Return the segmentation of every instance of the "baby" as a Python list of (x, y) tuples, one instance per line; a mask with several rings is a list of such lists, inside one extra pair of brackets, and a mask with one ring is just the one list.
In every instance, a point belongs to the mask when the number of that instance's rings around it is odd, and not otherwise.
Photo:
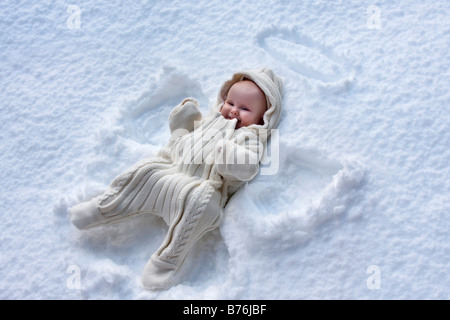
[(282, 82), (270, 69), (261, 69), (235, 73), (232, 78), (222, 85), (212, 114), (203, 118), (195, 99), (187, 98), (174, 108), (169, 117), (171, 136), (168, 144), (160, 150), (156, 157), (142, 160), (115, 178), (107, 190), (101, 195), (91, 200), (72, 207), (69, 211), (71, 221), (79, 229), (87, 229), (109, 223), (121, 221), (137, 214), (152, 213), (162, 217), (169, 227), (167, 235), (157, 251), (152, 255), (144, 269), (142, 280), (144, 287), (151, 289), (166, 288), (174, 284), (175, 276), (195, 242), (207, 232), (219, 226), (223, 215), (223, 210), (228, 200), (245, 182), (253, 179), (258, 172), (260, 162), (272, 129), (276, 128), (281, 115)]

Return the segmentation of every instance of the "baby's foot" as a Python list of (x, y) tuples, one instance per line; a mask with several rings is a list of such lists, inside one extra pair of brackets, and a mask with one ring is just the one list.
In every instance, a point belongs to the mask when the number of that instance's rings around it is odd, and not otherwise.
[(178, 267), (172, 264), (162, 261), (157, 258), (152, 256), (145, 267), (142, 277), (142, 283), (146, 289), (164, 289), (170, 287), (175, 281), (175, 275)]
[(101, 214), (98, 208), (96, 199), (95, 198), (90, 201), (81, 203), (69, 209), (69, 214), (71, 222), (80, 230), (92, 228), (102, 224), (105, 222), (105, 218)]

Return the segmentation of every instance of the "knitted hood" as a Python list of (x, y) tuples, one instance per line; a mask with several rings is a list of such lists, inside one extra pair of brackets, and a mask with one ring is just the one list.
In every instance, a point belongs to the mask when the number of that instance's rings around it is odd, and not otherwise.
[(258, 125), (256, 124), (248, 126), (247, 128), (260, 130), (265, 128), (270, 136), (270, 130), (277, 127), (281, 117), (282, 105), (283, 84), (281, 79), (275, 75), (273, 71), (267, 68), (264, 68), (259, 70), (242, 71), (234, 74), (231, 79), (225, 82), (220, 89), (215, 107), (215, 110), (220, 111), (221, 108), (232, 85), (243, 80), (251, 80), (256, 83), (266, 96), (267, 110), (264, 115), (264, 121), (263, 125)]

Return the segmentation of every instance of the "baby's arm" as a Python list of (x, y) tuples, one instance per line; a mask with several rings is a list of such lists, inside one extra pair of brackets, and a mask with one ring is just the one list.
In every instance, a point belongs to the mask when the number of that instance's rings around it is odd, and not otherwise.
[(181, 129), (186, 131), (186, 133), (193, 131), (195, 127), (194, 126), (195, 121), (201, 121), (202, 115), (199, 109), (199, 105), (197, 100), (193, 98), (186, 98), (178, 105), (173, 109), (169, 116), (169, 124), (170, 130), (172, 134), (177, 130)]
[(171, 136), (168, 144), (159, 151), (158, 156), (163, 158), (168, 161), (172, 162), (171, 153), (171, 149), (176, 140), (180, 137), (191, 132), (195, 129), (195, 121), (201, 121), (202, 115), (198, 107), (198, 103), (196, 99), (192, 98), (186, 98), (173, 109), (169, 116), (169, 125), (171, 133)]
[(263, 151), (263, 147), (254, 133), (248, 133), (248, 132), (237, 137), (235, 141), (225, 140), (220, 140), (217, 145), (215, 150), (216, 168), (219, 174), (227, 179), (243, 181), (250, 181), (255, 177), (259, 170), (259, 163)]

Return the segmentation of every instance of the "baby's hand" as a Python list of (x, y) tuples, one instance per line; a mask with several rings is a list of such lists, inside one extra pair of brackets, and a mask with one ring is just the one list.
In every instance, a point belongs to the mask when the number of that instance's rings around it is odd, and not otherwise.
[(258, 154), (247, 148), (239, 145), (228, 140), (220, 140), (215, 149), (215, 163), (218, 173), (226, 178), (235, 180), (236, 179), (242, 181), (248, 181), (252, 180), (259, 170), (259, 165)]
[(199, 105), (197, 100), (193, 98), (186, 98), (178, 105), (174, 108), (169, 116), (169, 127), (172, 134), (175, 130), (182, 129), (187, 130), (189, 133), (195, 129), (195, 121), (201, 121), (202, 115), (199, 109)]

